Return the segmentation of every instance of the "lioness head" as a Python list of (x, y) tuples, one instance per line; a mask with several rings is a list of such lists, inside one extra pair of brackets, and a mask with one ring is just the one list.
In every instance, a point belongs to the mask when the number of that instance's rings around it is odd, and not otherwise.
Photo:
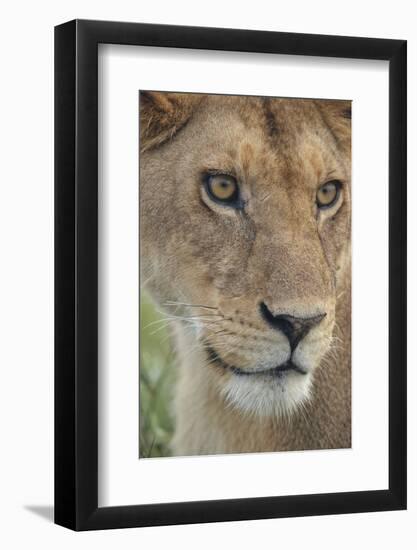
[(350, 102), (142, 92), (140, 100), (141, 154), (140, 160), (141, 244), (142, 278), (161, 307), (195, 333), (207, 356), (206, 368), (215, 379), (219, 394), (238, 409), (261, 414), (288, 413), (309, 397), (314, 372), (332, 347), (337, 298), (350, 264)]

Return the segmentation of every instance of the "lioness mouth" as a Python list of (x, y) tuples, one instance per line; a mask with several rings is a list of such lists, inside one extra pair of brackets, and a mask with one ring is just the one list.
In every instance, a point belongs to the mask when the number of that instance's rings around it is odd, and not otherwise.
[(254, 376), (258, 375), (281, 376), (284, 372), (293, 371), (299, 374), (306, 375), (308, 372), (299, 367), (290, 360), (283, 364), (268, 369), (256, 370), (252, 370), (248, 371), (227, 363), (219, 356), (215, 349), (208, 345), (206, 349), (212, 363), (215, 363), (225, 369), (239, 376)]

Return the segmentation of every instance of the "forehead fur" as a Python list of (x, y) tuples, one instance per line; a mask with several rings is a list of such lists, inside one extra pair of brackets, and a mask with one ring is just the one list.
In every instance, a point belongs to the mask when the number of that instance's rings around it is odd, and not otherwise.
[[(234, 118), (236, 123), (238, 118), (246, 129), (256, 129), (261, 132), (263, 137), (269, 140), (272, 147), (276, 150), (280, 145), (287, 146), (293, 144), (294, 138), (303, 134), (314, 133), (322, 138), (332, 142), (333, 146), (346, 154), (350, 148), (350, 101), (328, 100), (310, 100), (217, 95), (164, 93), (158, 92), (142, 92), (140, 98), (141, 116), (141, 147), (143, 151), (156, 147), (173, 138), (197, 113), (204, 116), (206, 122), (216, 125), (223, 120), (226, 124), (226, 119)], [(222, 131), (228, 130), (225, 123)]]

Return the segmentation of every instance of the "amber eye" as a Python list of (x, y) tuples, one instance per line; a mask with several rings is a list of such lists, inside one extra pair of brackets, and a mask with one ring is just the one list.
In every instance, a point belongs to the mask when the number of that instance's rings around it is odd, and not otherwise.
[(215, 201), (233, 206), (239, 202), (239, 187), (235, 178), (232, 176), (225, 174), (212, 174), (207, 177), (205, 183), (207, 192), (211, 199)]
[(341, 182), (337, 180), (333, 180), (326, 183), (319, 188), (316, 195), (316, 201), (319, 208), (323, 209), (328, 208), (334, 205), (339, 197), (340, 193), (341, 186)]

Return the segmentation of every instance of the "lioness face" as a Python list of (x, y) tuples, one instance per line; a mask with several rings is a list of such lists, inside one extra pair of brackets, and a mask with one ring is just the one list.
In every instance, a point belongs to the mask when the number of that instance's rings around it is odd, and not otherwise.
[(290, 412), (308, 398), (316, 367), (325, 368), (325, 356), (332, 348), (336, 304), (340, 282), (350, 268), (350, 121), (348, 102), (146, 93), (141, 100), (142, 153), (140, 162), (142, 275), (154, 297), (168, 314), (183, 318), (184, 326), (194, 331), (205, 350), (208, 370), (220, 395), (241, 410), (259, 414), (280, 414)]

